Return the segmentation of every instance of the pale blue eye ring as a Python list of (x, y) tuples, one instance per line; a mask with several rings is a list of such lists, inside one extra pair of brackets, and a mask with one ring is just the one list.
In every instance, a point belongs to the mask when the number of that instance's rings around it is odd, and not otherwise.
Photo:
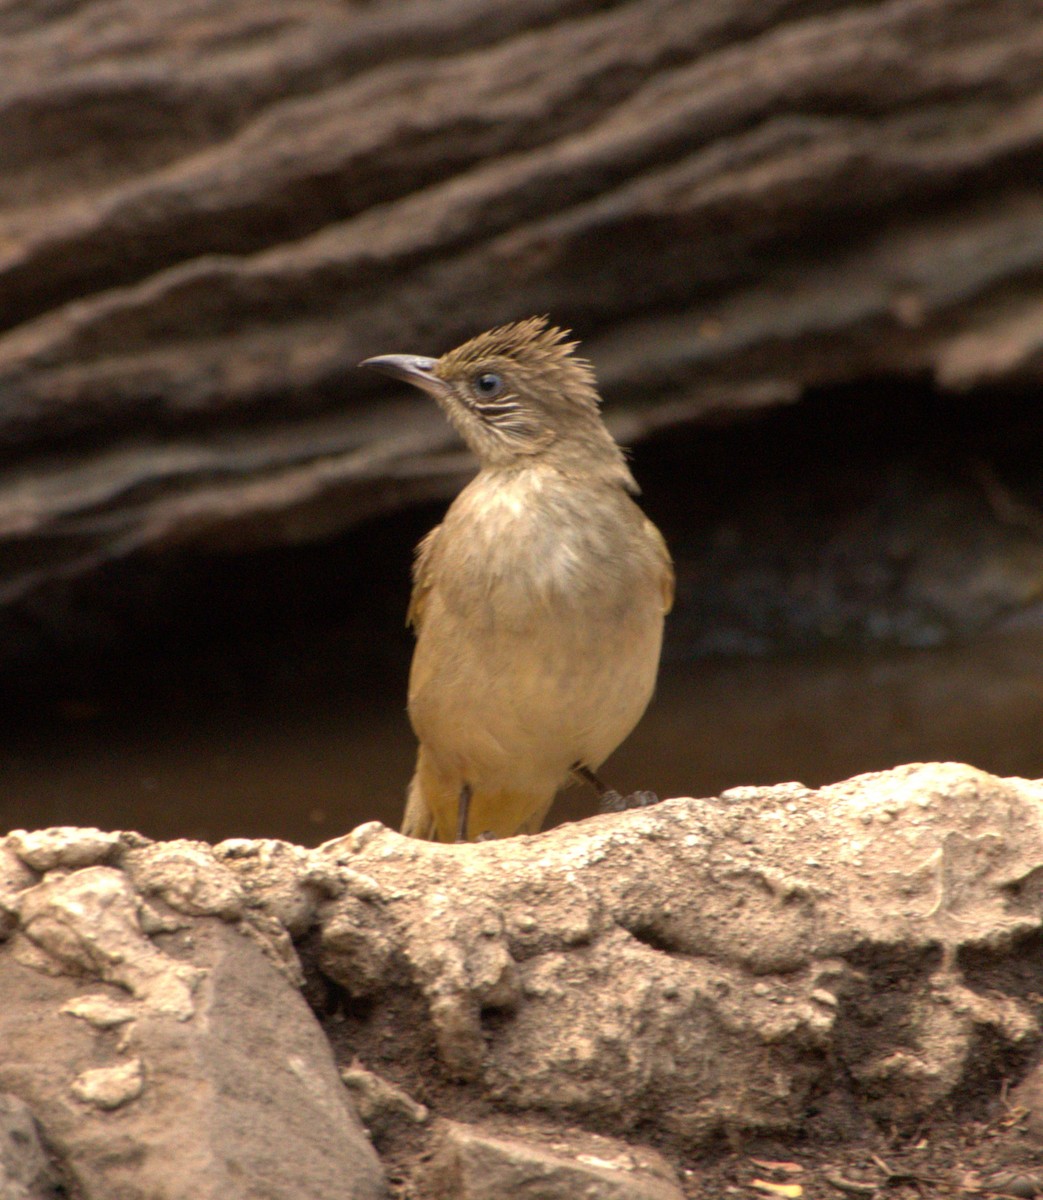
[(477, 376), (474, 382), (475, 391), (483, 397), (488, 398), (495, 397), (503, 390), (504, 384), (500, 375), (492, 372), (486, 372)]

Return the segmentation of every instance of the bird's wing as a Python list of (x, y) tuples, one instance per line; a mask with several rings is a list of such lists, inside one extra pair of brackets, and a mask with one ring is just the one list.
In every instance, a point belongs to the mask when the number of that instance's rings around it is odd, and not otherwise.
[(664, 539), (656, 526), (646, 518), (646, 530), (660, 561), (661, 570), (660, 583), (663, 614), (669, 613), (673, 605), (675, 594), (675, 573), (672, 560)]
[(416, 549), (413, 567), (413, 587), (406, 620), (417, 634), (420, 630), (426, 601), (432, 585), (435, 552), (442, 525), (434, 528), (421, 540)]

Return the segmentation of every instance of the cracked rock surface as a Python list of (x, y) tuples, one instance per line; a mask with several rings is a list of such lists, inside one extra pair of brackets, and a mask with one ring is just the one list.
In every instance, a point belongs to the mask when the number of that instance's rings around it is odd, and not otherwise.
[(674, 1172), (660, 1156), (647, 1150), (635, 1154), (609, 1139), (574, 1133), (547, 1139), (528, 1131), (529, 1136), (498, 1135), (460, 1123), (446, 1121), (436, 1132), (432, 1157), (421, 1169), (418, 1186), (434, 1200), (540, 1200), (544, 1197), (592, 1197), (598, 1200), (685, 1200)]
[[(16, 832), (3, 851), (32, 872), (7, 871), (4, 904), (18, 925), (0, 952), (0, 1089), (26, 1103), (68, 1171), (77, 1200), (169, 1200), (244, 1197), (374, 1200), (383, 1194), (382, 1172), (342, 1086), (321, 1028), (287, 975), (281, 940), (264, 943), (269, 931), (265, 914), (231, 904), (237, 881), (204, 845), (149, 845), (135, 835), (108, 842), (91, 831), (62, 830), (37, 839)], [(41, 842), (49, 847), (46, 863), (35, 854)], [(107, 864), (91, 863), (90, 845)], [(40, 877), (30, 863), (49, 867)]]
[[(136, 835), (67, 830), (11, 834), (0, 846), (0, 1088), (26, 1103), (85, 1197), (250, 1195), (375, 1197), (383, 1194), (379, 1153), (394, 1195), (427, 1199), (505, 1195), (622, 1200), (697, 1195), (693, 1178), (718, 1149), (753, 1136), (838, 1144), (868, 1128), (908, 1129), (987, 1105), (1010, 1082), (1036, 1105), (1043, 986), (1043, 782), (995, 778), (961, 764), (913, 764), (813, 791), (796, 784), (734, 789), (715, 799), (672, 799), (647, 810), (591, 819), (539, 835), (464, 846), (423, 844), (371, 823), (313, 851), (274, 842), (150, 843)], [(253, 1189), (231, 1182), (234, 1164), (255, 1174)]]

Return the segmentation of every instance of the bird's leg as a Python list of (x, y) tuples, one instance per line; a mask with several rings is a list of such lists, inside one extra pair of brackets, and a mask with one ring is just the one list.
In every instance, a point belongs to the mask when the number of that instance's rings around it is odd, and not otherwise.
[(581, 781), (590, 785), (598, 795), (599, 799), (611, 791), (590, 768), (578, 761), (570, 769), (571, 773)]
[[(458, 804), (458, 822), (456, 844), (468, 842), (467, 834), (469, 819), (469, 809), (473, 791), (470, 784), (466, 782), (461, 786)], [(486, 831), (476, 837), (477, 842), (496, 840), (496, 834), (491, 831)]]
[(468, 841), (467, 834), (469, 818), (469, 809), (472, 796), (472, 789), (470, 783), (464, 782), (461, 787), (458, 802), (457, 843), (464, 843)]
[(650, 806), (660, 802), (656, 793), (644, 790), (636, 791), (624, 796), (614, 789), (608, 788), (590, 768), (581, 763), (577, 763), (570, 769), (574, 775), (594, 788), (598, 796), (600, 813), (612, 813)]

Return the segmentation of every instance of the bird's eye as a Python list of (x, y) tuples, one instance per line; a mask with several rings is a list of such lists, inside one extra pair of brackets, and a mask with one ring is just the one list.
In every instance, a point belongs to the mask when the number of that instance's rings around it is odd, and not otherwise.
[(477, 376), (474, 382), (475, 389), (480, 396), (488, 398), (497, 396), (503, 389), (504, 384), (500, 375), (491, 372), (487, 372)]

